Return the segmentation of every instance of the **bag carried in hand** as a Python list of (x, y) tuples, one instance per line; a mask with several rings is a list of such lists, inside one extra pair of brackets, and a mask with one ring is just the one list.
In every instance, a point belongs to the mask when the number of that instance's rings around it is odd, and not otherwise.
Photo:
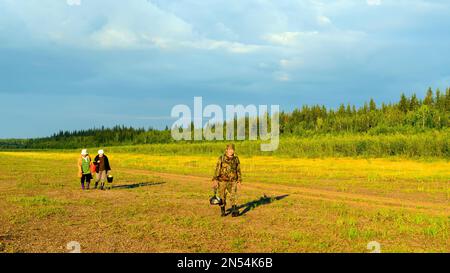
[(223, 204), (221, 199), (215, 195), (214, 196), (210, 198), (210, 204), (213, 205), (221, 205)]
[(96, 171), (96, 166), (95, 165), (91, 163), (90, 168), (91, 173), (95, 173)]

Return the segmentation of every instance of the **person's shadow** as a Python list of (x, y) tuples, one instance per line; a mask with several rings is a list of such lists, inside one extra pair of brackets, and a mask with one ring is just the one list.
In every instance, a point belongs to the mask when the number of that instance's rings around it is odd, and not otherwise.
[[(273, 203), (275, 201), (281, 200), (289, 196), (288, 194), (274, 197), (269, 197), (264, 194), (263, 196), (258, 199), (252, 201), (237, 207), (239, 211), (240, 210), (243, 209), (239, 214), (239, 216), (245, 215), (245, 214), (254, 209), (262, 205), (265, 205)], [(227, 214), (231, 214), (232, 208), (228, 209)]]
[(114, 185), (113, 184), (112, 189), (132, 189), (140, 187), (151, 186), (159, 185), (167, 183), (165, 182), (142, 182), (140, 183), (131, 184), (117, 185), (118, 186)]

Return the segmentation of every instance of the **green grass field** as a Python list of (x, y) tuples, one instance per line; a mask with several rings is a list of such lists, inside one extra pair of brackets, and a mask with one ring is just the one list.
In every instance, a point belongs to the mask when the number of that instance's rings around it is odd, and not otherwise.
[(450, 162), (444, 159), (416, 160), (401, 158), (369, 159), (361, 158), (296, 158), (276, 156), (241, 156), (244, 180), (239, 197), (241, 217), (219, 217), (219, 208), (210, 206), (208, 200), (211, 194), (211, 176), (220, 150), (209, 155), (169, 154), (154, 155), (147, 152), (128, 152), (122, 148), (111, 148), (109, 154), (115, 180), (111, 191), (81, 191), (76, 172), (77, 151), (0, 152), (0, 252), (68, 252), (66, 245), (72, 241), (80, 242), (82, 252), (343, 252), (370, 252), (366, 245), (373, 240), (381, 243), (381, 252), (450, 252)]

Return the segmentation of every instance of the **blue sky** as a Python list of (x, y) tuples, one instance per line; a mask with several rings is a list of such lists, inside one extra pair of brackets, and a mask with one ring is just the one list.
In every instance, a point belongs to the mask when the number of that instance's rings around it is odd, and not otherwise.
[(380, 0), (298, 1), (282, 0), (274, 1), (252, 0), (172, 0), (0, 0), (0, 138), (46, 136), (61, 129), (70, 130), (120, 124), (159, 128), (174, 121), (168, 117), (173, 106), (177, 104), (193, 105), (193, 96), (202, 96), (205, 104), (279, 104), (286, 112), (304, 104), (323, 104), (333, 107), (341, 103), (361, 104), (368, 99), (388, 102), (397, 100), (401, 92), (423, 94), (428, 87), (444, 89), (450, 85), (450, 1), (400, 0)]

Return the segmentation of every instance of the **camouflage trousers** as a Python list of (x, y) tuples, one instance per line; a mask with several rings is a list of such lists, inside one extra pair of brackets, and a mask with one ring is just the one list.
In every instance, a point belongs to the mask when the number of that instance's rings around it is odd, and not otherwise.
[(225, 207), (226, 205), (226, 200), (229, 194), (229, 199), (232, 205), (237, 205), (237, 182), (235, 181), (219, 181), (218, 184), (218, 192), (219, 196), (222, 201), (222, 206)]

